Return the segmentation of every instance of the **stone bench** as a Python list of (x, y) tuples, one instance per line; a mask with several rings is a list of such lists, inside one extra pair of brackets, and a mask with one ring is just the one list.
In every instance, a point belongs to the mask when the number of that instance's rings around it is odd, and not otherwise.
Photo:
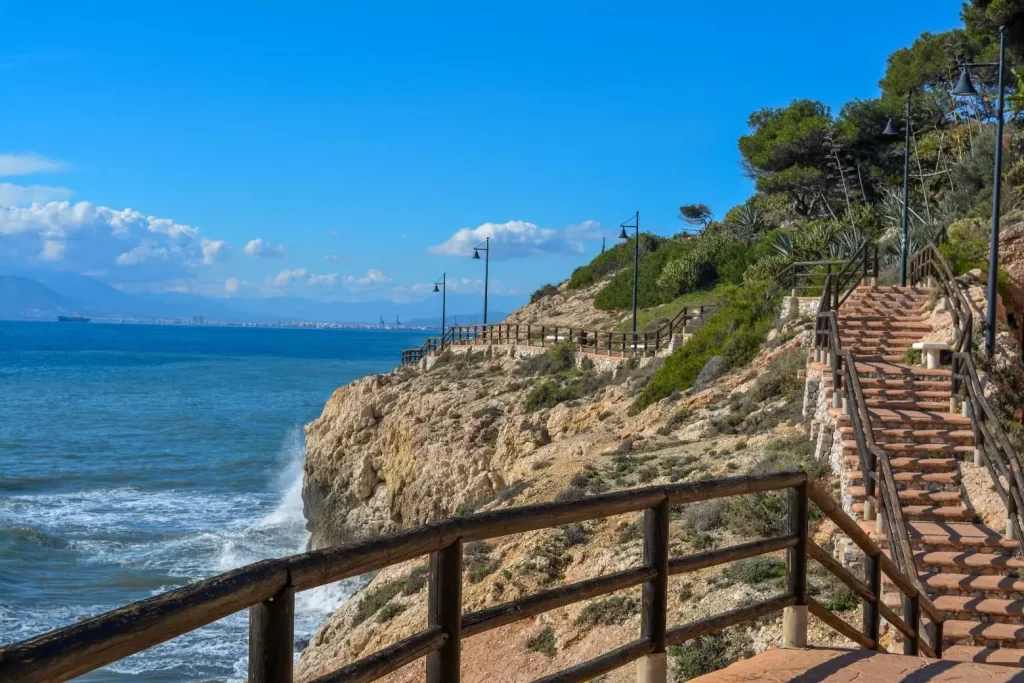
[(911, 344), (913, 349), (922, 351), (924, 366), (929, 369), (936, 369), (940, 367), (940, 358), (941, 352), (950, 348), (949, 344), (946, 342), (923, 341)]

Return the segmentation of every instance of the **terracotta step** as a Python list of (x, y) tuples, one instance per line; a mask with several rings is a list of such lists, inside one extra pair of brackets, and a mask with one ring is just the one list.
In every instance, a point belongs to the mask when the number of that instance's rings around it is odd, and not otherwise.
[(969, 593), (986, 592), (1016, 594), (1024, 592), (1024, 580), (1013, 576), (961, 574), (941, 572), (927, 575), (921, 577), (923, 582), (928, 589), (940, 592), (958, 592)]
[(1024, 570), (1024, 559), (1013, 556), (979, 552), (969, 553), (946, 551), (931, 551), (915, 553), (915, 562), (919, 568), (930, 567), (945, 571), (957, 570), (970, 572), (975, 575), (986, 573), (991, 574), (1000, 574)]
[(866, 398), (873, 397), (890, 399), (919, 400), (943, 400), (948, 408), (951, 391), (923, 389), (889, 388), (890, 387), (866, 387), (862, 385), (862, 390)]
[[(856, 368), (863, 384), (868, 379), (878, 378), (908, 380), (921, 379), (933, 381), (951, 377), (951, 370), (944, 368), (930, 369), (918, 366), (912, 367), (896, 363), (872, 361), (857, 359)], [(808, 366), (815, 370), (830, 373), (831, 367), (826, 363), (811, 362)]]
[[(878, 445), (896, 443), (894, 439), (910, 439), (914, 443), (936, 443), (940, 445), (952, 442), (964, 443), (968, 445), (973, 445), (974, 435), (972, 431), (968, 429), (955, 430), (941, 429), (918, 429), (902, 427), (898, 428), (874, 428), (874, 434)], [(853, 437), (853, 427), (839, 427), (842, 437)]]
[[(953, 456), (958, 453), (969, 453), (973, 455), (974, 449), (973, 445), (957, 445), (945, 443), (903, 443), (881, 442), (877, 444), (893, 457), (897, 457), (909, 454), (940, 454), (955, 463), (960, 462)], [(858, 452), (856, 439), (842, 441), (843, 452), (844, 456), (856, 456)], [(930, 460), (938, 460), (943, 459), (938, 457), (924, 458)], [(929, 471), (933, 469), (930, 462), (926, 467)]]
[[(953, 504), (962, 503), (962, 494), (958, 491), (937, 491), (933, 492), (919, 489), (907, 489), (898, 491), (900, 502), (907, 504), (923, 504), (930, 505)], [(846, 492), (855, 500), (863, 500), (866, 489), (862, 486), (849, 486)]]
[(930, 400), (904, 400), (880, 398), (870, 398), (865, 395), (865, 404), (869, 407), (874, 407), (892, 410), (908, 410), (931, 411), (941, 413), (948, 412), (949, 406), (949, 400), (942, 401)]
[[(1000, 533), (982, 524), (921, 522), (915, 521), (907, 524), (911, 543), (974, 550), (992, 550), (1012, 552), (1018, 548), (1017, 542), (1007, 539)], [(885, 542), (885, 536), (877, 534), (875, 522), (860, 521), (862, 528), (878, 541)]]
[[(862, 387), (866, 392), (869, 388), (880, 389), (897, 389), (913, 391), (942, 391), (948, 396), (952, 389), (951, 380), (938, 377), (923, 378), (905, 377), (883, 377), (863, 376), (859, 378)], [(826, 372), (821, 377), (826, 386), (831, 387), (832, 377), (830, 372)]]
[(906, 330), (913, 330), (933, 334), (935, 333), (929, 323), (920, 321), (896, 319), (877, 316), (845, 319), (840, 316), (839, 322), (841, 335), (843, 330), (850, 329)]
[[(894, 473), (894, 479), (897, 486), (902, 486), (906, 489), (920, 490), (922, 487), (941, 486), (959, 487), (961, 479), (960, 471), (946, 472), (933, 472), (927, 473), (903, 471)], [(859, 469), (844, 473), (845, 478), (851, 482), (862, 482), (862, 475)]]
[(990, 623), (953, 619), (949, 619), (943, 623), (943, 638), (944, 642), (968, 641), (989, 643), (994, 641), (1000, 644), (1024, 645), (1024, 626), (1004, 623)]
[[(868, 407), (868, 414), (874, 427), (895, 428), (933, 428), (939, 426), (953, 426), (970, 425), (970, 419), (962, 415), (932, 411), (906, 410), (891, 410), (883, 408)], [(850, 424), (850, 416), (843, 413), (841, 409), (829, 409), (829, 414), (837, 419), (840, 425)]]
[(995, 648), (970, 645), (955, 645), (944, 648), (942, 655), (943, 661), (960, 662), (969, 662), (1010, 667), (1024, 667), (1024, 650), (1012, 647), (1005, 647)]
[[(912, 520), (942, 522), (946, 521), (965, 522), (973, 522), (979, 519), (976, 512), (965, 508), (961, 505), (949, 506), (927, 505), (911, 505), (903, 504), (902, 508), (905, 516)], [(864, 503), (854, 503), (851, 507), (852, 511), (859, 514), (863, 513)]]
[[(939, 458), (891, 457), (890, 462), (894, 472), (910, 471), (917, 472), (947, 472), (958, 471), (959, 461), (954, 458)], [(844, 455), (844, 461), (848, 467), (853, 468), (859, 467), (859, 455)]]

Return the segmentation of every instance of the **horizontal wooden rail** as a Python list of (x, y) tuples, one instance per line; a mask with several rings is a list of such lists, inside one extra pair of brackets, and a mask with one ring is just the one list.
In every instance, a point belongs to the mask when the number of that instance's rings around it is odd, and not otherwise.
[(769, 553), (796, 547), (800, 540), (799, 536), (791, 535), (756, 541), (670, 560), (669, 565), (669, 575), (687, 573), (722, 564), (741, 560)]
[(587, 580), (548, 590), (514, 601), (464, 615), (462, 622), (462, 637), (467, 638), (524, 619), (530, 618), (547, 611), (639, 585), (656, 577), (657, 572), (654, 568), (638, 567), (613, 574)]
[[(806, 512), (808, 497), (841, 527), (862, 533), (822, 490), (809, 483), (805, 472), (796, 471), (667, 485), (605, 494), (578, 501), (528, 506), (450, 519), (378, 539), (254, 564), (13, 645), (0, 648), (0, 681), (59, 681), (78, 676), (250, 606), (250, 681), (290, 680), (292, 649), (292, 594), (430, 554), (428, 629), (319, 678), (318, 683), (374, 680), (427, 655), (427, 683), (447, 682), (459, 668), (461, 640), (554, 609), (643, 584), (642, 637), (631, 643), (541, 680), (584, 681), (650, 654), (661, 656), (667, 646), (791, 607), (800, 608), (805, 594), (806, 552), (849, 583), (849, 573), (807, 540)], [(520, 599), (467, 614), (461, 613), (462, 543), (635, 512), (644, 512), (644, 566), (540, 592)], [(745, 494), (789, 490), (791, 534), (671, 560), (667, 557), (670, 506)], [(669, 630), (665, 628), (667, 576), (784, 550), (790, 553), (786, 594)], [(900, 629), (904, 625), (891, 611), (885, 615)], [(867, 547), (874, 547), (869, 540), (854, 537)], [(874, 641), (862, 635), (860, 642)]]
[(557, 673), (539, 679), (534, 683), (575, 683), (588, 681), (633, 662), (650, 653), (653, 649), (653, 644), (649, 638), (641, 638), (593, 659)]
[(400, 641), (354, 663), (316, 679), (312, 683), (366, 683), (382, 677), (416, 660), (440, 649), (447, 641), (447, 634), (439, 627), (432, 627)]
[(742, 623), (760, 618), (779, 611), (797, 603), (797, 597), (790, 592), (758, 603), (741, 607), (682, 626), (670, 629), (667, 634), (668, 643), (674, 645), (682, 644), (692, 639)]

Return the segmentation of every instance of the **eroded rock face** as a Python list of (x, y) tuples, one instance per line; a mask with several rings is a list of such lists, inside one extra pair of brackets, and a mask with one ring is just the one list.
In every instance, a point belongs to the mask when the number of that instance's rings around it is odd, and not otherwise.
[(303, 499), (314, 549), (376, 536), (473, 509), (506, 488), (514, 464), (551, 441), (548, 424), (553, 415), (559, 432), (577, 430), (588, 414), (596, 421), (595, 411), (585, 411), (584, 417), (560, 408), (528, 414), (521, 407), (527, 388), (520, 388), (509, 371), (515, 361), (508, 359), (453, 372), (443, 367), (427, 372), (403, 372), (369, 377), (336, 390), (320, 417), (306, 427), (306, 454)]

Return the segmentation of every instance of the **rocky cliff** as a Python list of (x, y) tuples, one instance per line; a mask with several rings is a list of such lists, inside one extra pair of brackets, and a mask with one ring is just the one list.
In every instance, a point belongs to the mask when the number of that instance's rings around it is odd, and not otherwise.
[[(314, 546), (321, 547), (385, 533), (454, 514), (584, 496), (620, 488), (761, 470), (793, 463), (811, 450), (799, 412), (807, 335), (799, 321), (776, 333), (754, 364), (705, 386), (664, 400), (634, 417), (628, 407), (660, 361), (635, 368), (625, 363), (612, 374), (587, 361), (566, 362), (557, 352), (530, 357), (501, 347), (445, 357), (428, 370), (408, 369), (364, 379), (335, 391), (320, 418), (308, 425), (304, 497)], [(525, 596), (542, 589), (635, 566), (642, 555), (636, 518), (615, 518), (467, 545), (464, 610), (473, 610)], [(473, 638), (464, 645), (464, 676), (471, 681), (526, 681), (596, 655), (634, 638), (639, 621), (639, 591), (561, 609)], [(421, 559), (380, 572), (318, 631), (298, 662), (298, 679), (307, 681), (420, 630), (425, 620), (425, 566)], [(719, 568), (672, 580), (672, 622), (680, 623), (767, 596), (778, 589), (778, 558), (763, 576), (730, 578)], [(758, 534), (738, 519), (756, 525), (765, 511), (711, 507), (679, 512), (687, 523), (673, 526), (673, 552), (692, 552)], [(726, 643), (715, 641), (725, 655), (768, 648), (778, 637), (780, 624), (770, 620), (738, 630)], [(421, 663), (391, 675), (387, 680), (422, 680)], [(511, 656), (519, 663), (512, 673), (503, 664)], [(838, 642), (822, 632), (817, 643)], [(631, 679), (632, 670), (607, 680)]]

